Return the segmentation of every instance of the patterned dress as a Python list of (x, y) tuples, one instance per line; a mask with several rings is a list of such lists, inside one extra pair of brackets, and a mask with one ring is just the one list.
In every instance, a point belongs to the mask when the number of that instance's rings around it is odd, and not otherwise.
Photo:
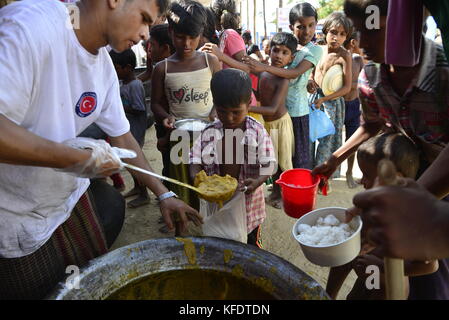
[[(311, 153), (313, 161), (313, 167), (322, 164), (329, 159), (334, 152), (341, 147), (343, 141), (342, 136), (345, 118), (345, 102), (344, 97), (337, 98), (339, 99), (324, 102), (320, 109), (325, 111), (335, 126), (336, 133), (317, 140), (319, 143), (316, 149), (316, 143), (311, 143)], [(309, 99), (310, 106), (317, 99), (324, 97), (322, 90), (318, 89), (316, 93), (312, 94)], [(340, 178), (340, 166), (331, 177), (334, 178)]]

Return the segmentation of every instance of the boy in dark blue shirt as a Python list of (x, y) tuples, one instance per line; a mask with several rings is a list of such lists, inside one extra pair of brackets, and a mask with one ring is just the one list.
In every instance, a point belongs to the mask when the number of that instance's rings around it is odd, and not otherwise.
[[(145, 91), (142, 82), (136, 78), (134, 71), (136, 67), (136, 55), (130, 48), (122, 53), (110, 52), (118, 77), (121, 82), (120, 93), (126, 116), (130, 124), (130, 131), (142, 149), (143, 148), (147, 126), (147, 122), (145, 102)], [(150, 199), (146, 186), (142, 185), (134, 178), (134, 188), (124, 197), (138, 195), (138, 197), (127, 204), (128, 208), (136, 208), (148, 204)]]

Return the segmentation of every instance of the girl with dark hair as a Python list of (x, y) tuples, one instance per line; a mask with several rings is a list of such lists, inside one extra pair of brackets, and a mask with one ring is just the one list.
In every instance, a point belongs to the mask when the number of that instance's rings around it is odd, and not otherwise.
[[(238, 69), (250, 73), (250, 68), (242, 62), (243, 57), (246, 56), (246, 47), (243, 39), (239, 33), (234, 29), (238, 28), (238, 19), (236, 15), (236, 6), (234, 0), (214, 0), (211, 5), (212, 10), (215, 12), (218, 22), (217, 26), (218, 30), (221, 30), (219, 39), (220, 41), (219, 46), (212, 43), (207, 43), (202, 49), (202, 51), (215, 55), (223, 64), (223, 69), (232, 68)], [(251, 106), (257, 106), (257, 101), (254, 92), (252, 95)], [(250, 114), (252, 116), (257, 120), (263, 123), (263, 119), (260, 115)], [(235, 16), (237, 23), (231, 19), (231, 16)]]
[[(169, 140), (175, 121), (185, 119), (192, 119), (213, 120), (214, 116), (212, 112), (213, 106), (212, 95), (210, 89), (210, 84), (213, 74), (221, 69), (219, 62), (216, 57), (207, 53), (197, 51), (206, 23), (206, 10), (201, 4), (195, 1), (184, 1), (180, 3), (173, 2), (168, 13), (169, 33), (176, 51), (173, 55), (156, 65), (152, 79), (152, 109), (157, 123), (162, 125), (167, 131), (166, 136), (158, 139), (158, 149), (170, 153)], [(168, 172), (169, 176), (190, 184), (187, 164), (174, 165), (171, 160)], [(173, 186), (173, 189), (178, 196), (194, 206), (198, 206), (198, 198), (186, 189)]]
[[(234, 0), (213, 0), (211, 4), (211, 8), (215, 15), (217, 23), (217, 29), (221, 31), (223, 25), (224, 29), (233, 29), (237, 31), (238, 27), (237, 7)], [(224, 28), (223, 21), (227, 25)]]
[[(352, 85), (352, 54), (343, 47), (344, 42), (352, 35), (353, 29), (353, 25), (350, 19), (342, 12), (335, 12), (327, 17), (323, 25), (323, 32), (326, 38), (327, 45), (322, 47), (323, 54), (312, 76), (318, 87), (312, 88), (309, 100), (310, 104), (326, 112), (332, 121), (336, 130), (335, 134), (318, 139), (319, 144), (314, 154), (315, 146), (312, 147), (312, 157), (314, 160), (314, 167), (318, 164), (323, 163), (337, 150), (342, 146), (342, 135), (345, 117), (345, 105), (344, 96), (350, 93)], [(340, 168), (338, 168), (332, 178), (340, 178)], [(328, 85), (330, 77), (334, 83), (341, 84), (332, 86)]]
[(249, 73), (249, 68), (244, 65), (241, 61), (246, 52), (246, 47), (243, 39), (236, 29), (238, 29), (238, 21), (235, 11), (235, 4), (234, 0), (214, 0), (212, 3), (211, 8), (216, 17), (216, 28), (220, 31), (219, 46), (209, 43), (204, 46), (202, 50), (216, 55), (223, 64), (223, 69), (230, 68), (230, 67), (242, 70)]
[(216, 45), (219, 45), (219, 38), (216, 29), (217, 22), (216, 17), (214, 12), (211, 8), (207, 7), (209, 8), (205, 8), (206, 12), (206, 23), (200, 43), (198, 48), (202, 48), (206, 43), (212, 43)]
[(232, 29), (233, 30), (240, 34), (239, 21), (239, 17), (236, 13), (232, 13), (228, 11), (225, 10), (221, 16), (219, 21), (222, 28), (224, 30)]

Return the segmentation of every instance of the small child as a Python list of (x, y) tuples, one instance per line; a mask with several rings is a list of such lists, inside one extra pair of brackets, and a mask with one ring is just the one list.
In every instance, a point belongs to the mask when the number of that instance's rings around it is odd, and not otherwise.
[(243, 32), (242, 37), (244, 41), (245, 45), (247, 49), (247, 55), (259, 61), (260, 61), (264, 60), (259, 47), (257, 44), (252, 43), (252, 37), (251, 33), (248, 29), (247, 31)]
[[(142, 149), (144, 145), (147, 126), (147, 117), (145, 103), (145, 91), (142, 82), (136, 78), (135, 74), (136, 62), (136, 55), (130, 48), (122, 53), (118, 53), (112, 50), (110, 54), (119, 79), (123, 82), (120, 88), (120, 93), (126, 116), (130, 124), (131, 133)], [(138, 180), (134, 178), (134, 187), (125, 197), (136, 195), (139, 197), (127, 203), (128, 208), (136, 208), (148, 204), (150, 199), (146, 186), (140, 184)]]
[[(216, 174), (221, 176), (230, 175), (239, 181), (240, 186), (232, 199), (224, 207), (231, 205), (229, 213), (235, 216), (244, 218), (246, 227), (243, 231), (232, 237), (227, 235), (227, 238), (244, 242), (261, 247), (260, 240), (260, 227), (266, 216), (263, 184), (273, 173), (276, 163), (272, 142), (267, 132), (261, 124), (248, 115), (251, 98), (251, 80), (248, 74), (240, 70), (229, 68), (215, 74), (211, 83), (214, 105), (217, 111), (218, 119), (204, 130), (201, 136), (195, 143), (191, 152), (191, 176), (192, 180), (202, 169), (209, 176)], [(223, 215), (215, 213), (210, 221), (205, 221), (202, 231), (220, 228), (228, 235), (234, 231), (219, 221)], [(216, 233), (205, 233), (205, 235), (219, 236)], [(201, 213), (205, 209), (202, 204)]]
[[(175, 53), (175, 49), (172, 42), (169, 31), (169, 24), (160, 24), (154, 26), (150, 29), (150, 33), (148, 53), (149, 60), (152, 62), (151, 67), (151, 74), (153, 71), (154, 65), (166, 59)], [(161, 153), (163, 166), (162, 171), (162, 175), (169, 176), (170, 155), (164, 148), (157, 145), (158, 149)], [(158, 140), (164, 138), (168, 133), (162, 123), (164, 119), (159, 119), (155, 120), (156, 137)], [(169, 233), (169, 228), (165, 225), (158, 230), (162, 233)], [(158, 221), (164, 224), (163, 218)]]
[[(174, 128), (176, 120), (189, 119), (213, 120), (214, 116), (212, 98), (210, 88), (210, 82), (214, 73), (221, 69), (218, 59), (214, 56), (207, 53), (196, 51), (202, 36), (207, 18), (205, 8), (199, 3), (195, 1), (184, 1), (179, 3), (173, 2), (168, 13), (169, 32), (175, 49), (174, 54), (156, 65), (152, 78), (152, 107), (156, 120), (161, 122), (168, 134), (158, 140), (158, 148), (170, 155), (170, 135)], [(168, 176), (190, 184), (188, 164), (183, 163), (176, 165), (170, 160)], [(193, 192), (185, 188), (173, 185), (171, 189), (185, 202), (196, 208), (199, 207), (197, 195)]]
[(175, 49), (169, 32), (169, 25), (167, 24), (154, 25), (150, 30), (149, 47), (148, 53), (151, 60), (154, 64), (156, 64), (166, 59), (175, 53)]
[[(361, 145), (358, 150), (357, 157), (358, 163), (363, 174), (361, 182), (366, 190), (374, 187), (377, 176), (377, 167), (380, 160), (385, 159), (392, 161), (395, 165), (399, 176), (415, 179), (419, 168), (420, 162), (419, 152), (414, 143), (402, 134), (394, 133), (385, 133), (368, 140)], [(367, 277), (366, 268), (371, 265), (376, 265), (383, 271), (383, 256), (378, 253), (375, 248), (369, 245), (365, 241), (360, 256), (350, 263), (341, 267), (331, 268), (326, 289), (330, 296), (335, 299), (344, 281), (351, 270), (354, 269), (358, 276), (353, 288), (347, 298), (348, 300), (371, 299), (375, 300), (380, 299), (385, 299), (385, 284), (381, 280), (381, 286), (380, 290), (367, 290), (365, 282)], [(410, 288), (412, 291), (413, 283), (417, 276), (429, 275), (437, 271), (439, 266), (437, 260), (428, 262), (410, 261), (405, 261), (405, 276), (410, 277)]]
[[(276, 181), (282, 172), (288, 170), (293, 169), (292, 161), (295, 147), (293, 127), (292, 121), (286, 107), (286, 98), (289, 87), (289, 80), (280, 77), (264, 71), (260, 76), (259, 88), (261, 103), (261, 107), (250, 107), (249, 111), (263, 115), (265, 128), (271, 136), (279, 166), (279, 168), (272, 180)], [(296, 39), (292, 34), (286, 33), (278, 33), (273, 38), (271, 42), (271, 66), (278, 68), (283, 68), (292, 62), (297, 49), (298, 43)], [(282, 201), (280, 186), (274, 183), (272, 194), (267, 198), (267, 203), (280, 210)]]
[[(323, 25), (323, 32), (326, 38), (327, 45), (322, 47), (323, 51), (323, 55), (314, 73), (314, 80), (319, 88), (311, 91), (313, 92), (309, 100), (318, 109), (325, 110), (334, 124), (336, 130), (336, 134), (319, 139), (319, 144), (315, 154), (315, 147), (312, 145), (312, 158), (314, 158), (314, 165), (324, 163), (342, 144), (342, 134), (345, 116), (344, 96), (350, 92), (352, 85), (352, 56), (342, 45), (352, 34), (353, 24), (342, 12), (335, 12), (327, 17)], [(337, 65), (341, 65), (343, 72), (343, 87), (335, 92), (325, 96), (323, 92), (323, 80), (328, 70)], [(334, 178), (338, 178), (341, 174), (337, 169)]]
[(301, 168), (312, 169), (312, 161), (310, 153), (309, 130), (309, 104), (307, 98), (307, 87), (309, 78), (313, 70), (317, 65), (321, 58), (322, 54), (322, 49), (312, 43), (318, 21), (318, 14), (315, 8), (310, 4), (306, 2), (295, 5), (291, 10), (289, 16), (291, 30), (298, 42), (298, 50), (295, 55), (292, 63), (286, 68), (279, 68), (261, 63), (249, 58), (245, 58), (244, 62), (250, 66), (251, 72), (256, 73), (269, 72), (277, 76), (290, 80), (286, 103), (287, 108), (293, 124), (295, 147), (295, 152), (293, 158), (293, 168)]
[(313, 70), (318, 64), (323, 54), (323, 50), (312, 42), (315, 35), (316, 29), (318, 22), (318, 14), (315, 8), (310, 4), (306, 2), (295, 5), (291, 10), (289, 16), (290, 24), (290, 28), (298, 41), (300, 51), (296, 54), (293, 62), (287, 69), (294, 70), (301, 74), (295, 79), (291, 80), (287, 100), (287, 107), (293, 123), (295, 136), (295, 152), (293, 160), (293, 164), (294, 168), (299, 168), (312, 169), (312, 161), (310, 151), (309, 126), (309, 115), (310, 111), (307, 96), (307, 87), (308, 81)]
[[(358, 95), (358, 77), (364, 66), (364, 63), (361, 50), (359, 46), (360, 36), (358, 32), (354, 31), (349, 39), (345, 41), (344, 46), (352, 55), (352, 85), (351, 90), (345, 97), (345, 122), (344, 122), (346, 134), (346, 141), (350, 139), (351, 137), (360, 126), (360, 116), (361, 118), (360, 101)], [(357, 187), (357, 184), (354, 180), (352, 172), (355, 158), (355, 154), (348, 158), (348, 165), (346, 174), (347, 186), (352, 189)]]
[(261, 62), (266, 64), (270, 64), (270, 51), (271, 53), (270, 42), (272, 42), (268, 39), (264, 39), (262, 43), (262, 47), (263, 49), (261, 52), (263, 58)]
[[(175, 53), (175, 49), (172, 42), (169, 32), (169, 24), (161, 24), (154, 26), (150, 29), (149, 48), (148, 52), (150, 60), (155, 64), (156, 64), (166, 59)], [(162, 123), (164, 119), (156, 117), (155, 130), (156, 128), (156, 136), (158, 140), (166, 136), (168, 132), (165, 128)], [(162, 173), (164, 176), (168, 176), (168, 170), (170, 161), (170, 157), (168, 152), (164, 152), (164, 148), (158, 148), (162, 155), (163, 164)]]

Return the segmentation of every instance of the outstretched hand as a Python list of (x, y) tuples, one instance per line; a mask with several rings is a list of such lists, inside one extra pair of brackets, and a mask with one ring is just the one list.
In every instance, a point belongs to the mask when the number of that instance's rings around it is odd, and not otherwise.
[(307, 85), (307, 89), (308, 93), (313, 94), (316, 92), (319, 87), (317, 83), (313, 80), (309, 80)]
[(337, 159), (333, 156), (324, 163), (314, 168), (312, 172), (312, 175), (317, 176), (322, 176), (323, 178), (320, 183), (320, 188), (323, 188), (327, 183), (327, 182), (331, 177), (338, 167)]
[(174, 198), (170, 198), (163, 200), (160, 204), (160, 208), (164, 221), (171, 232), (175, 229), (175, 222), (179, 222), (180, 228), (181, 233), (186, 231), (189, 221), (193, 222), (197, 227), (204, 223), (202, 218), (197, 211), (186, 204), (182, 201), (178, 199)]
[(316, 109), (320, 109), (324, 102), (322, 98), (315, 100), (315, 102), (313, 104)]
[(215, 44), (211, 43), (206, 43), (200, 50), (200, 51), (215, 55), (221, 62), (222, 60), (222, 56), (223, 54), (219, 47)]
[(348, 210), (350, 216), (360, 214), (367, 231), (367, 240), (376, 245), (382, 255), (395, 258), (424, 261), (449, 257), (449, 244), (447, 240), (447, 229), (449, 225), (449, 204), (439, 200), (411, 179), (400, 179), (401, 186), (378, 187), (356, 195), (353, 201), (356, 208)]
[(249, 56), (245, 56), (242, 58), (242, 62), (246, 64), (250, 68), (250, 72), (254, 74), (259, 74), (265, 71), (266, 65), (266, 64), (260, 62), (253, 58)]

